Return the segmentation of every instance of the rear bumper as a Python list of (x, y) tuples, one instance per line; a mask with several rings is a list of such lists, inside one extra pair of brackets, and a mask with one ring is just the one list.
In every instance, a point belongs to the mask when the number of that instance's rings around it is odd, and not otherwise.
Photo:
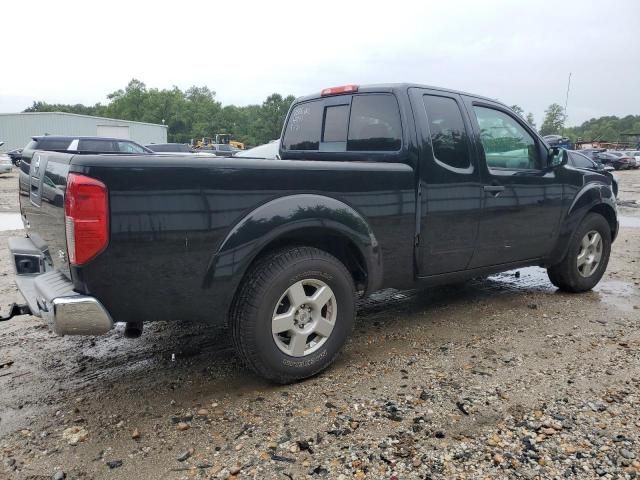
[(11, 237), (9, 241), (9, 248), (16, 274), (16, 283), (21, 293), (25, 299), (33, 315), (39, 316), (49, 322), (56, 333), (60, 335), (100, 335), (106, 333), (113, 328), (114, 323), (110, 315), (100, 302), (93, 297), (80, 294), (74, 291), (72, 282), (61, 272), (56, 270), (47, 271), (45, 257), (28, 237)]

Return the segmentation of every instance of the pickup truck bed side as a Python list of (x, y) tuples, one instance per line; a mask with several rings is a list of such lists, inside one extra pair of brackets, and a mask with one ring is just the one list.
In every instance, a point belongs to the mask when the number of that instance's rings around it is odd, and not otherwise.
[[(226, 311), (243, 273), (255, 256), (273, 240), (293, 235), (310, 244), (321, 244), (331, 235), (347, 240), (357, 248), (371, 273), (363, 286), (375, 289), (381, 288), (382, 258), (386, 261), (385, 284), (410, 284), (413, 280), (413, 239), (415, 232), (415, 205), (412, 168), (404, 164), (336, 163), (222, 158), (202, 159), (163, 157), (76, 156), (70, 159), (63, 154), (51, 154), (49, 168), (63, 168), (64, 161), (70, 161), (70, 170), (101, 180), (109, 187), (111, 219), (109, 245), (105, 252), (83, 267), (70, 267), (75, 290), (98, 297), (116, 321), (134, 321), (141, 317), (158, 320), (179, 319), (226, 323)], [(52, 224), (40, 230), (55, 228), (63, 214), (52, 211), (63, 207), (45, 203)], [(52, 258), (59, 256), (49, 245)], [(57, 225), (58, 234), (63, 233), (63, 226)], [(60, 167), (52, 167), (56, 161), (61, 161)], [(304, 202), (296, 203), (304, 195)]]

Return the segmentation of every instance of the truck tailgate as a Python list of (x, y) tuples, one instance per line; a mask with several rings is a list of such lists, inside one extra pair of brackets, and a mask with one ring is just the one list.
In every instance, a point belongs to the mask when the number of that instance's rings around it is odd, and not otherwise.
[(21, 165), (20, 176), (20, 206), (27, 235), (31, 238), (33, 243), (44, 253), (46, 263), (70, 277), (65, 229), (64, 202), (64, 196), (70, 164), (73, 155), (53, 152), (36, 151), (33, 156), (29, 165)]

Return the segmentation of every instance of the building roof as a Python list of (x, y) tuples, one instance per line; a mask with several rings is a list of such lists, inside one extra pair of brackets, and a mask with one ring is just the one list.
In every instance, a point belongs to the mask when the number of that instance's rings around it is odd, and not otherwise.
[(122, 122), (146, 125), (168, 128), (168, 126), (164, 124), (157, 124), (148, 122), (144, 122), (120, 119), (116, 118), (102, 117), (89, 115), (79, 114), (64, 112), (53, 111), (51, 112), (27, 112), (5, 113), (0, 113), (0, 116), (32, 116), (51, 115), (51, 114), (95, 119), (102, 120)]

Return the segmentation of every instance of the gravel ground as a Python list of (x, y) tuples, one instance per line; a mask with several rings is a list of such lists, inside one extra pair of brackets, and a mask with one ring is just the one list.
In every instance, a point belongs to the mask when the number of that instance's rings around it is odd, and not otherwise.
[[(580, 295), (557, 293), (540, 268), (527, 268), (459, 286), (418, 291), (385, 291), (360, 304), (356, 329), (346, 349), (332, 368), (311, 380), (288, 386), (273, 386), (246, 371), (234, 355), (225, 331), (186, 323), (151, 323), (139, 340), (124, 339), (121, 326), (102, 338), (56, 337), (35, 317), (22, 317), (0, 325), (0, 385), (0, 479), (150, 479), (243, 478), (270, 479), (325, 478), (329, 479), (636, 478), (640, 473), (640, 179), (640, 171), (618, 172), (624, 228), (614, 246), (608, 273), (595, 291)], [(0, 232), (0, 305), (16, 299), (5, 238), (22, 232)], [(0, 177), (0, 200), (5, 211), (16, 211), (15, 175)]]

